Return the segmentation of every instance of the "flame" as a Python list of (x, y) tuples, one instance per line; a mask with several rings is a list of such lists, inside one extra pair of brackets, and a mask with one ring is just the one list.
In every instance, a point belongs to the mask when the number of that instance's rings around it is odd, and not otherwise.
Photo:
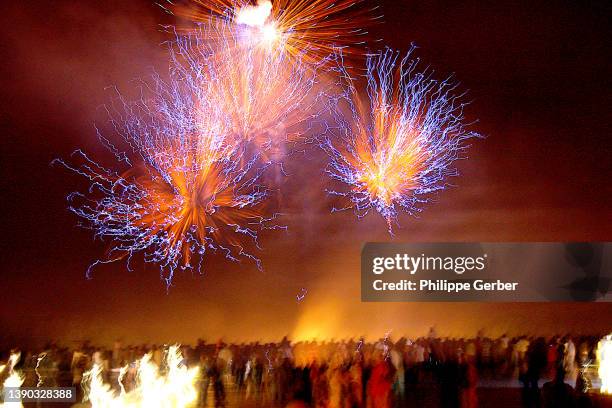
[[(8, 366), (8, 370), (9, 374), (3, 384), (3, 388), (16, 388), (22, 385), (24, 380), (24, 376), (20, 373), (14, 370), (14, 367), (19, 360), (20, 356), (20, 353), (12, 353), (9, 358), (7, 365), (0, 365), (0, 373), (3, 373)], [(7, 402), (3, 403), (0, 403), (0, 408), (16, 408), (23, 407), (22, 402)]]
[(599, 340), (597, 351), (597, 359), (599, 363), (598, 374), (601, 381), (600, 393), (612, 394), (612, 333)]
[(178, 346), (170, 346), (165, 360), (167, 368), (166, 373), (160, 373), (160, 368), (152, 360), (152, 354), (147, 354), (137, 362), (136, 386), (132, 390), (126, 391), (122, 382), (124, 376), (127, 371), (127, 366), (122, 369), (119, 378), (120, 393), (115, 392), (110, 385), (103, 382), (102, 375), (102, 367), (96, 364), (84, 375), (84, 386), (86, 393), (85, 400), (91, 403), (92, 408), (144, 407), (161, 408), (191, 407), (196, 404), (198, 395), (196, 385), (199, 367), (188, 368), (182, 363), (183, 359)]

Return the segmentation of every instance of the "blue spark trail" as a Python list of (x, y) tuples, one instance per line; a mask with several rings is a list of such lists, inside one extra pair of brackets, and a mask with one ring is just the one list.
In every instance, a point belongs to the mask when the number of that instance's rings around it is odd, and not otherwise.
[(401, 59), (399, 52), (388, 49), (368, 56), (366, 62), (367, 100), (360, 99), (358, 79), (352, 77), (344, 67), (341, 54), (337, 70), (339, 87), (344, 91), (330, 97), (330, 106), (335, 119), (321, 141), (321, 146), (330, 158), (326, 171), (330, 178), (338, 183), (338, 187), (329, 189), (328, 193), (344, 202), (340, 208), (334, 207), (332, 211), (352, 209), (360, 219), (373, 209), (386, 220), (390, 234), (400, 211), (415, 215), (422, 210), (422, 205), (429, 202), (431, 194), (449, 187), (448, 178), (458, 175), (453, 163), (465, 157), (466, 140), (481, 136), (468, 130), (463, 111), (467, 103), (463, 101), (464, 93), (456, 94), (458, 85), (449, 79), (441, 81), (434, 79), (430, 70), (418, 71), (418, 59), (410, 59), (414, 47)]

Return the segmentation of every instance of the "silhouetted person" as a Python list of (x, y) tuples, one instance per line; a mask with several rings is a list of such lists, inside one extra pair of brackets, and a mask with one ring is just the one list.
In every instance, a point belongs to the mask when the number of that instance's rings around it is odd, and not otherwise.
[(575, 398), (574, 389), (568, 384), (564, 382), (564, 373), (563, 369), (558, 369), (553, 380), (544, 384), (543, 389), (543, 408), (575, 408)]
[(208, 375), (213, 386), (215, 405), (216, 408), (225, 407), (225, 390), (223, 384), (221, 371), (219, 370), (218, 365), (213, 363), (210, 367)]
[(584, 369), (580, 369), (577, 376), (575, 389), (576, 397), (576, 408), (590, 408), (594, 407), (593, 402), (588, 394), (588, 392), (592, 385), (590, 379), (588, 378)]
[(529, 347), (527, 358), (527, 367), (522, 367), (519, 377), (519, 381), (523, 384), (522, 401), (525, 408), (533, 408), (540, 407), (540, 392), (538, 384), (542, 371), (544, 370), (547, 364), (547, 347), (543, 338), (538, 338)]
[(456, 361), (447, 361), (442, 363), (439, 370), (439, 379), (441, 388), (440, 390), (441, 406), (444, 408), (460, 408), (460, 398), (461, 386), (464, 381), (464, 373), (462, 372), (462, 368)]

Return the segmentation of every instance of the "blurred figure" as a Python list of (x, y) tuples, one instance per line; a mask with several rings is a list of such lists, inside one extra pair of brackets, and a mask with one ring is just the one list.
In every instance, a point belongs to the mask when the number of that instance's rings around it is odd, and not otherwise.
[(541, 375), (547, 364), (547, 348), (544, 339), (540, 338), (531, 344), (527, 354), (526, 361), (523, 362), (521, 373), (518, 380), (523, 384), (522, 400), (524, 408), (540, 408), (540, 399), (539, 380)]
[(348, 376), (340, 363), (341, 362), (335, 362), (333, 367), (328, 368), (329, 397), (328, 408), (342, 408), (347, 399), (348, 380)]
[(208, 398), (208, 391), (210, 384), (210, 371), (211, 367), (210, 360), (203, 352), (200, 355), (200, 374), (199, 387), (200, 391), (199, 396), (199, 406), (207, 406)]
[(214, 407), (217, 408), (225, 407), (226, 398), (225, 389), (223, 381), (223, 375), (220, 366), (222, 367), (226, 365), (224, 360), (215, 360), (210, 366), (208, 372), (208, 376), (209, 380), (213, 387)]
[[(72, 376), (72, 385), (78, 389), (79, 389), (82, 381), (83, 375), (86, 370), (89, 363), (87, 355), (79, 348), (79, 349), (74, 350), (72, 358), (71, 368)], [(44, 356), (42, 358), (44, 361)], [(38, 366), (41, 367), (41, 365)]]
[[(554, 337), (548, 344), (542, 337), (535, 340), (525, 337), (511, 339), (504, 335), (497, 339), (485, 337), (481, 332), (477, 338), (457, 339), (430, 337), (420, 338), (413, 342), (403, 339), (394, 344), (386, 337), (375, 342), (335, 340), (321, 342), (311, 341), (292, 343), (286, 338), (276, 343), (225, 344), (221, 342), (208, 344), (199, 339), (196, 347), (182, 346), (183, 363), (189, 366), (198, 365), (201, 371), (198, 386), (200, 407), (263, 407), (360, 408), (421, 407), (476, 408), (480, 404), (492, 405), (485, 393), (478, 401), (478, 384), (494, 367), (496, 378), (505, 380), (517, 361), (518, 376), (522, 386), (522, 405), (528, 408), (541, 407), (594, 407), (589, 374), (591, 369), (597, 337), (575, 336)], [(120, 385), (128, 392), (136, 387), (138, 362), (145, 353), (151, 353), (154, 363), (165, 355), (166, 346), (129, 345), (123, 346), (117, 341), (109, 348), (95, 347), (84, 341), (72, 349), (50, 343), (42, 350), (24, 350), (23, 366), (17, 367), (25, 373), (27, 386), (36, 386), (39, 381), (45, 386), (75, 386), (80, 394), (83, 373), (96, 364), (102, 367), (104, 381), (119, 392), (118, 376), (120, 367), (127, 367)], [(553, 381), (548, 381), (540, 391), (538, 384), (547, 367), (556, 369)], [(570, 374), (573, 368), (577, 375), (576, 392), (563, 382), (564, 373)], [(584, 365), (575, 364), (578, 357)], [(2, 356), (9, 357), (8, 349)]]
[(576, 348), (574, 343), (569, 335), (565, 341), (564, 346), (564, 350), (563, 367), (566, 373), (567, 378), (571, 381), (576, 379), (577, 374), (576, 367)]
[(389, 355), (390, 360), (394, 370), (393, 390), (396, 398), (399, 401), (403, 401), (405, 396), (405, 377), (404, 360), (402, 343), (398, 341), (398, 343), (392, 346)]
[(363, 407), (363, 359), (360, 353), (355, 353), (352, 363), (349, 369), (349, 402), (348, 406), (351, 408), (359, 408)]
[(463, 367), (463, 372), (464, 377), (463, 388), (461, 394), (461, 408), (477, 408), (478, 406), (477, 385), (478, 387), (478, 372), (475, 363), (473, 359), (468, 358)]
[(380, 351), (377, 351), (373, 357), (373, 361), (374, 361), (367, 387), (368, 393), (367, 408), (387, 408), (391, 407), (391, 387), (393, 382), (394, 374), (389, 364)]
[(564, 373), (562, 369), (558, 369), (556, 373), (555, 377), (552, 381), (545, 383), (542, 390), (543, 402), (543, 408), (575, 408), (575, 400), (574, 389), (568, 384), (564, 383)]
[(316, 361), (311, 367), (310, 371), (310, 375), (312, 387), (313, 399), (313, 403), (315, 408), (326, 408), (328, 403), (328, 386), (326, 372), (326, 367), (318, 365)]

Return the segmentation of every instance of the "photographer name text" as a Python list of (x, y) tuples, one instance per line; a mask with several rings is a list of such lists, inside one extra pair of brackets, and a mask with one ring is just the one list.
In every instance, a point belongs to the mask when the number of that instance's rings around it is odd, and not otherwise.
[[(391, 257), (377, 257), (372, 260), (372, 274), (381, 275), (387, 271), (400, 271), (412, 276), (419, 272), (442, 271), (450, 272), (461, 276), (466, 272), (483, 272), (487, 266), (487, 253), (477, 257), (454, 257), (426, 256), (422, 254), (418, 256), (411, 256), (407, 254), (397, 254)], [(387, 281), (380, 279), (372, 280), (372, 288), (376, 291), (442, 292), (453, 293), (472, 291), (484, 292), (493, 291), (516, 291), (520, 283), (511, 281), (476, 279), (463, 279), (459, 280), (447, 279), (415, 279), (403, 279), (392, 281)]]

